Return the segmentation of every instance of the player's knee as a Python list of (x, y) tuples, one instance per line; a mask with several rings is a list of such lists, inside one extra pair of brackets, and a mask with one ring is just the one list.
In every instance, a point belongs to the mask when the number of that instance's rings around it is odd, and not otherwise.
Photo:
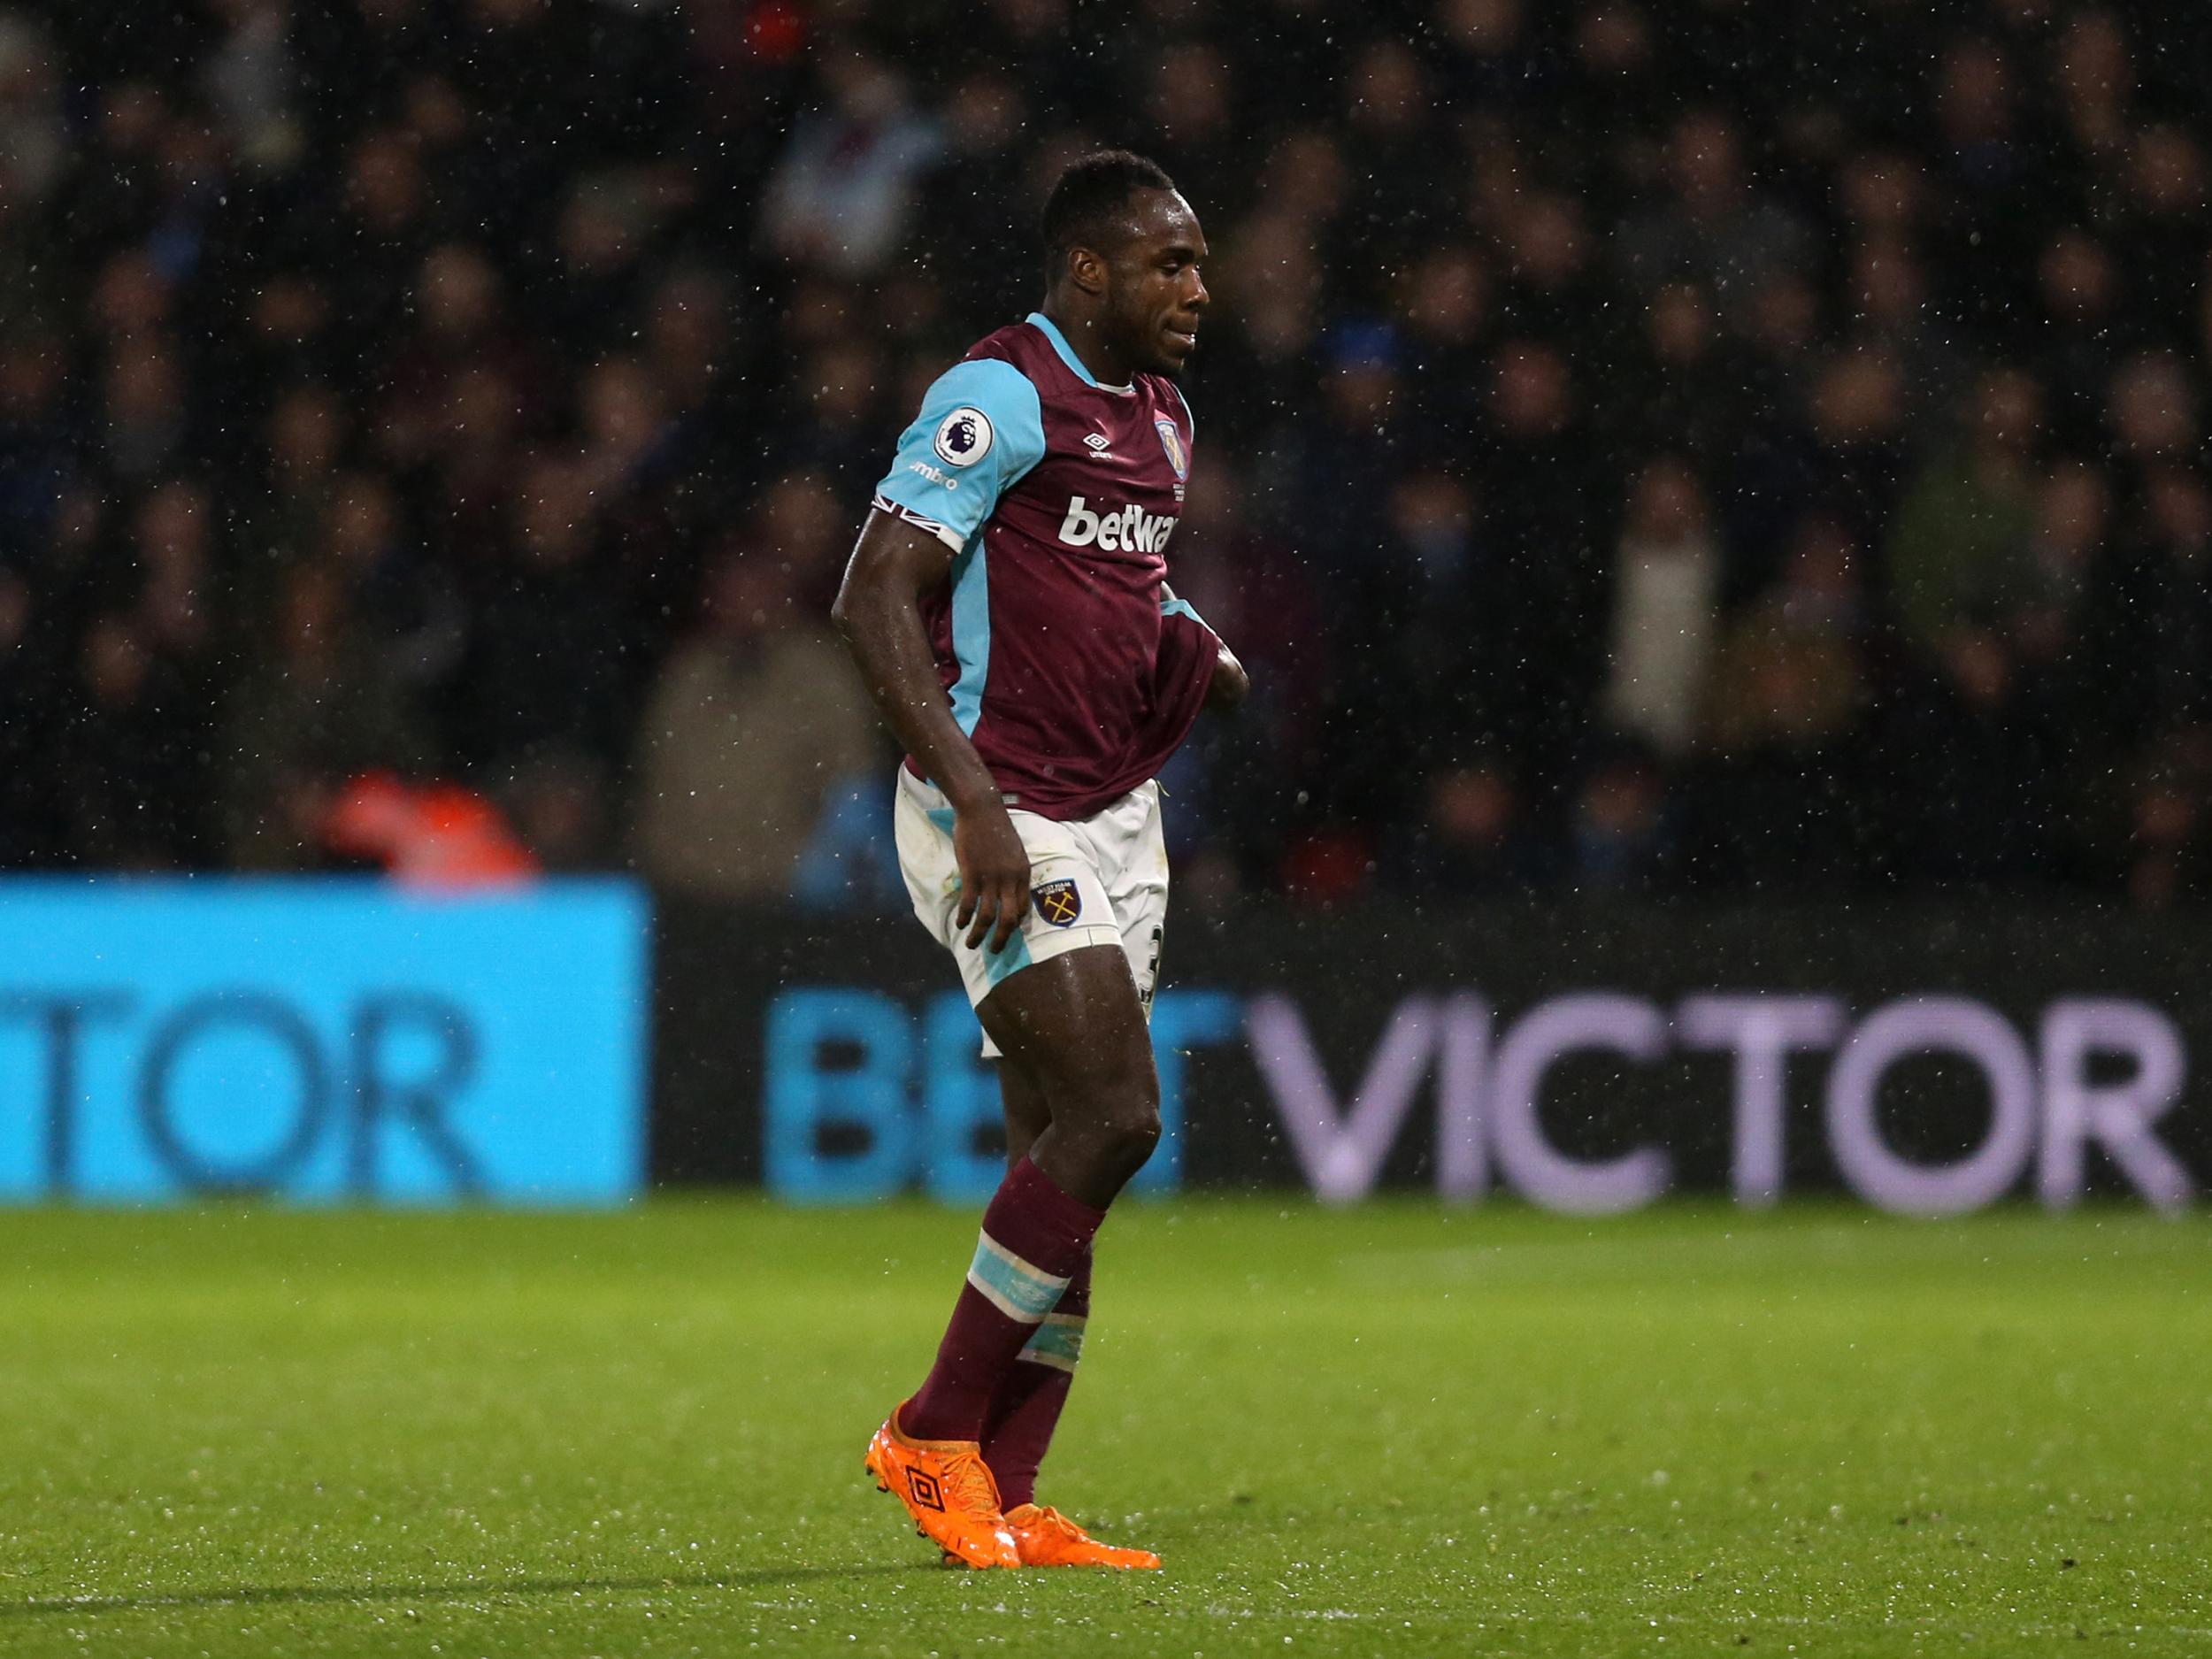
[(1162, 1136), (1156, 1079), (1148, 1066), (1141, 1074), (1132, 1076), (1100, 1115), (1100, 1139), (1108, 1159), (1126, 1173), (1133, 1173), (1148, 1159)]
[(1112, 1132), (1114, 1147), (1118, 1161), (1132, 1173), (1143, 1166), (1157, 1146), (1164, 1131), (1156, 1102), (1141, 1113), (1133, 1112), (1115, 1125)]

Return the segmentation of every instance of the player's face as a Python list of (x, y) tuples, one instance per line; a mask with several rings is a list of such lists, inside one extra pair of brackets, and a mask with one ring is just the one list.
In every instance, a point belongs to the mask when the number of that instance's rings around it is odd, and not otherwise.
[(1201, 316), (1210, 296), (1199, 270), (1209, 250), (1195, 215), (1179, 192), (1143, 191), (1133, 199), (1133, 233), (1109, 261), (1109, 309), (1117, 343), (1135, 370), (1172, 375), (1180, 370), (1193, 348)]

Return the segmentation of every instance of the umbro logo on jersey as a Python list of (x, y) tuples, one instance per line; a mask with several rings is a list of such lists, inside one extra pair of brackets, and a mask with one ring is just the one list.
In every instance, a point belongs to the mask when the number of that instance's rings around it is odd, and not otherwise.
[(1111, 442), (1105, 434), (1099, 433), (1092, 433), (1085, 436), (1082, 442), (1095, 453), (1102, 453), (1108, 449)]
[(1172, 515), (1149, 513), (1134, 504), (1102, 512), (1088, 510), (1086, 496), (1073, 496), (1057, 534), (1064, 544), (1072, 547), (1097, 546), (1101, 549), (1156, 553), (1163, 550), (1178, 519)]

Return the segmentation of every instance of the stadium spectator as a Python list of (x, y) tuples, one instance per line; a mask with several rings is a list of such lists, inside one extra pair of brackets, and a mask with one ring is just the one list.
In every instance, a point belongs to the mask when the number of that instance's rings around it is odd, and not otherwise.
[(1832, 519), (1811, 518), (1800, 526), (1773, 587), (1732, 618), (1714, 656), (1683, 865), (1686, 879), (1707, 887), (1832, 890), (1851, 886), (1855, 865), (1880, 832), (1860, 815), (1878, 810), (1882, 796), (1857, 793), (1873, 774), (1866, 721), (1874, 692), (1863, 556), (1846, 527)]
[(1463, 763), (1441, 765), (1424, 780), (1422, 797), (1401, 822), (1384, 854), (1386, 879), (1402, 891), (1431, 898), (1512, 895), (1546, 886), (1552, 875), (1540, 839), (1533, 831), (1521, 793), (1506, 766), (1478, 754)]
[(706, 568), (700, 629), (675, 648), (650, 693), (641, 729), (634, 835), (639, 867), (673, 890), (726, 899), (779, 900), (789, 895), (824, 803), (855, 794), (888, 764), (871, 706), (813, 592), (821, 574), (767, 542), (726, 548)]
[(318, 826), (342, 780), (365, 771), (394, 767), (417, 772), (427, 769), (435, 750), (403, 680), (393, 672), (356, 606), (355, 573), (336, 558), (294, 563), (283, 572), (269, 632), (271, 653), (253, 664), (236, 687), (217, 741), (223, 767), (224, 835), (229, 862), (245, 870), (313, 867), (319, 864)]
[(879, 271), (895, 252), (912, 204), (915, 181), (935, 158), (941, 139), (936, 122), (911, 107), (905, 81), (889, 64), (864, 50), (843, 50), (826, 53), (820, 66), (826, 106), (803, 118), (767, 189), (762, 225), (769, 246), (786, 260), (847, 278), (866, 277)]
[(1710, 534), (1701, 486), (1688, 464), (1670, 456), (1646, 465), (1633, 484), (1615, 570), (1609, 674), (1601, 699), (1603, 712), (1617, 728), (1645, 741), (1658, 755), (1679, 757), (1688, 753), (1705, 697), (1707, 677), (1720, 625), (1723, 578), (1720, 551)]
[(1673, 849), (1665, 783), (1655, 757), (1640, 743), (1609, 740), (1596, 745), (1578, 781), (1569, 824), (1570, 862), (1566, 882), (1578, 894), (1629, 898), (1651, 896), (1663, 889)]
[(1993, 618), (2030, 602), (2033, 465), (2039, 427), (2040, 392), (2032, 378), (2016, 369), (1993, 371), (1982, 380), (1955, 447), (1932, 459), (1907, 489), (1897, 514), (1888, 557), (1888, 572), (1897, 611), (1912, 635), (1930, 644), (1970, 617)]

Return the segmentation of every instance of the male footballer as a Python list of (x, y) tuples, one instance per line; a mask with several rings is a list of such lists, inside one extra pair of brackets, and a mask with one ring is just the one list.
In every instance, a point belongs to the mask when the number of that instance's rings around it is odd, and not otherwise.
[(1042, 215), (1048, 275), (1041, 310), (984, 338), (930, 388), (876, 494), (833, 612), (839, 627), (907, 757), (898, 779), (895, 827), (902, 866), (919, 919), (954, 954), (1001, 1081), (1010, 1159), (932, 1370), (874, 1434), (865, 1464), (954, 1565), (1157, 1567), (1153, 1553), (1104, 1545), (1034, 1497), (1035, 1479), (1079, 1362), (1089, 1304), (1093, 1239), (1109, 1207), (1159, 1139), (1157, 1086), (1148, 1030), (1169, 881), (1155, 776), (1205, 704), (1234, 705), (1249, 686), (1232, 652), (1166, 585), (1164, 552), (1181, 509), (1193, 438), (1190, 411), (1175, 385), (1209, 297), (1199, 271), (1208, 250), (1194, 213), (1160, 167), (1126, 151), (1079, 159), (1059, 179)]

